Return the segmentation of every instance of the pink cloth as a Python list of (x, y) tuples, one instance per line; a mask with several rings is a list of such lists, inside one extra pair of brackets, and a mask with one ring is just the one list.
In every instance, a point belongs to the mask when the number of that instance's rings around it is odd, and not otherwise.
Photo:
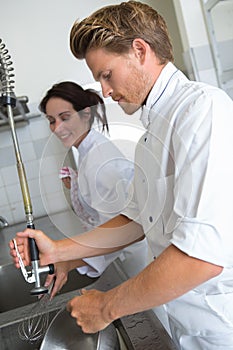
[(72, 180), (72, 177), (76, 177), (78, 176), (78, 172), (74, 170), (70, 167), (62, 167), (60, 170), (59, 174), (59, 178), (61, 179), (63, 178), (70, 177)]

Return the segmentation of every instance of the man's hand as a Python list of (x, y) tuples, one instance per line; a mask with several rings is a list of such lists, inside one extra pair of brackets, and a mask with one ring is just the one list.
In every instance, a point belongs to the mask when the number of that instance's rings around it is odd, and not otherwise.
[(109, 292), (102, 292), (95, 290), (88, 290), (82, 289), (81, 296), (77, 296), (67, 303), (67, 309), (76, 320), (76, 323), (82, 328), (83, 332), (88, 333), (95, 333), (107, 327), (113, 320), (109, 319), (109, 315), (108, 317), (105, 313), (106, 298), (107, 300)]
[(223, 267), (212, 264), (189, 256), (171, 244), (164, 252), (137, 275), (131, 278), (114, 288), (106, 292), (102, 292), (94, 290), (88, 291), (82, 290), (82, 295), (74, 298), (67, 305), (67, 310), (71, 312), (71, 316), (75, 318), (77, 323), (85, 333), (92, 333), (103, 329), (116, 319), (152, 308), (166, 303), (177, 298), (198, 286), (206, 281), (219, 275), (222, 271)]

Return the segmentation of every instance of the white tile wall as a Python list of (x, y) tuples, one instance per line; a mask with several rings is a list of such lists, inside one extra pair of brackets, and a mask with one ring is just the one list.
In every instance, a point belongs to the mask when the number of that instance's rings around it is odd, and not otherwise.
[[(3, 181), (3, 185), (7, 186), (13, 184), (17, 183), (18, 181), (18, 177), (17, 168), (15, 164), (10, 166), (1, 168), (0, 172), (1, 172), (2, 177)], [(1, 153), (1, 149), (0, 151)]]
[(0, 194), (1, 202), (1, 206), (4, 206), (8, 204), (8, 200), (5, 188), (4, 187), (0, 187)]
[[(55, 213), (65, 210), (70, 206), (64, 194), (64, 189), (61, 182), (58, 177), (59, 170), (63, 164), (66, 157), (66, 165), (69, 165), (69, 158), (67, 158), (67, 151), (55, 137), (51, 137), (51, 133), (48, 126), (48, 122), (41, 116), (30, 120), (28, 125), (18, 127), (16, 123), (16, 132), (23, 164), (24, 166), (30, 194), (34, 218)], [(0, 172), (0, 215), (4, 216), (10, 224), (24, 222), (25, 218), (24, 206), (17, 168), (14, 148), (10, 129), (2, 131), (0, 130), (0, 159), (1, 163)]]
[(46, 213), (53, 214), (60, 212), (64, 212), (71, 208), (65, 197), (63, 193), (59, 192), (54, 192), (56, 193), (46, 193), (46, 195), (42, 196), (42, 199), (44, 207), (46, 211)]
[(20, 144), (20, 149), (23, 162), (27, 163), (25, 162), (29, 161), (37, 159), (36, 158), (36, 154), (34, 148), (32, 140), (31, 142), (23, 143), (22, 141)]
[(218, 85), (214, 68), (209, 69), (201, 70), (200, 69), (199, 74), (200, 81), (205, 82), (206, 82), (211, 85), (215, 86), (219, 86)]
[(17, 203), (22, 200), (22, 195), (19, 183), (15, 183), (17, 184), (9, 185), (5, 188), (7, 195), (9, 203), (9, 204), (13, 204)]
[[(209, 45), (204, 46), (194, 47), (183, 53), (183, 57), (189, 78), (195, 80), (205, 82), (211, 85), (215, 86), (219, 86), (216, 69), (215, 68), (212, 53)], [(223, 72), (233, 71), (233, 63), (232, 59), (233, 51), (233, 40), (226, 40), (228, 41), (218, 42), (219, 60)], [(228, 95), (233, 99), (233, 80), (229, 80), (224, 84), (222, 85), (222, 89), (225, 90)]]
[[(45, 120), (43, 116), (40, 117), (42, 118), (36, 118), (36, 119), (32, 121), (34, 122), (29, 124), (28, 129), (29, 130), (31, 135), (31, 139), (34, 141), (35, 140), (41, 139), (43, 135), (43, 138), (48, 138), (51, 134), (47, 121)], [(36, 130), (37, 132), (34, 131)]]
[(25, 169), (27, 176), (27, 178), (28, 180), (38, 178), (39, 169), (40, 165), (40, 159), (34, 159), (36, 160), (29, 161), (26, 163), (25, 164)]
[(9, 204), (2, 206), (0, 206), (1, 217), (2, 216), (10, 223), (14, 223), (13, 213)]
[(45, 215), (45, 212), (47, 215), (47, 211), (44, 205), (41, 195), (36, 197), (33, 196), (32, 201), (33, 215), (36, 219), (36, 217), (40, 217)]

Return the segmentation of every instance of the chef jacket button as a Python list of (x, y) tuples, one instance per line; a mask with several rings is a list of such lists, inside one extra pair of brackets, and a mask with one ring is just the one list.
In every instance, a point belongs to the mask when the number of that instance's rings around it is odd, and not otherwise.
[(153, 217), (151, 216), (149, 216), (149, 221), (152, 222), (153, 222)]
[(89, 223), (93, 224), (95, 221), (96, 220), (92, 217), (89, 217), (88, 220)]

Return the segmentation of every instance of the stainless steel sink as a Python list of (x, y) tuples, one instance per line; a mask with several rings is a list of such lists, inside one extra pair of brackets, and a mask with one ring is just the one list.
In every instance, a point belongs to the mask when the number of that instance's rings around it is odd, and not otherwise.
[[(30, 284), (25, 281), (22, 275), (20, 270), (16, 269), (12, 263), (10, 263), (0, 267), (0, 312), (4, 312), (24, 306), (28, 304), (34, 303), (36, 301), (36, 297), (31, 295), (30, 291), (34, 286), (34, 284)], [(59, 293), (66, 293), (70, 291), (74, 291), (87, 286), (94, 282), (95, 280), (84, 275), (80, 275), (76, 270), (69, 272), (69, 278), (66, 284)], [(42, 284), (45, 279), (45, 276), (42, 276)]]
[[(30, 316), (33, 303), (36, 302), (35, 297), (31, 296), (30, 291), (33, 287), (33, 284), (28, 284), (23, 278), (20, 271), (15, 268), (9, 254), (8, 242), (15, 237), (16, 232), (23, 230), (26, 227), (24, 223), (4, 228), (0, 232), (0, 350), (38, 350), (41, 344), (31, 344), (21, 340), (18, 335), (18, 325)], [(175, 348), (170, 338), (155, 315), (152, 311), (145, 311), (145, 312), (125, 317), (114, 324), (119, 331), (119, 339), (122, 339), (121, 344), (121, 349), (133, 350), (140, 349), (148, 349), (151, 344), (154, 344), (156, 348), (163, 350), (174, 350)], [(77, 295), (77, 290), (83, 287), (105, 290), (113, 288), (125, 280), (126, 276), (121, 266), (120, 260), (111, 264), (98, 280), (81, 275), (74, 270), (69, 275), (69, 280), (58, 295), (49, 303), (46, 312), (49, 312), (50, 321), (63, 308), (65, 307), (68, 301)], [(76, 219), (72, 220), (72, 215), (63, 211), (63, 213), (54, 214), (53, 217), (43, 217), (36, 220), (36, 228), (45, 232), (53, 239), (61, 239), (66, 237), (65, 232), (78, 233), (80, 226)]]
[[(9, 249), (8, 245), (9, 241), (15, 237), (16, 232), (21, 231), (25, 229), (25, 223), (20, 223), (15, 225), (10, 226), (0, 229), (0, 350), (8, 350), (6, 349), (17, 350), (38, 349), (40, 344), (31, 344), (24, 341), (20, 340), (17, 329), (19, 324), (23, 319), (27, 319), (31, 314), (31, 309), (37, 300), (36, 296), (32, 296), (30, 292), (35, 283), (30, 284), (25, 281), (19, 269), (16, 269), (9, 254)], [(69, 273), (68, 281), (56, 297), (50, 303), (48, 312), (51, 320), (60, 309), (66, 305), (67, 301), (76, 295), (78, 289), (85, 287), (95, 282), (97, 279), (81, 275), (75, 270)], [(53, 239), (61, 239), (66, 237), (64, 233), (66, 231), (78, 233), (80, 229), (79, 223), (75, 219), (71, 222), (71, 217), (69, 213), (62, 213), (48, 217), (43, 217), (36, 219), (36, 227), (47, 233)], [(43, 284), (47, 274), (40, 276)]]
[[(83, 335), (79, 340), (80, 334), (80, 330), (76, 325), (75, 320), (69, 316), (69, 323), (68, 320), (68, 316), (60, 318), (59, 315), (63, 316), (65, 310), (64, 308), (65, 307), (49, 311), (50, 325), (45, 336), (45, 338), (33, 343), (21, 340), (18, 334), (18, 327), (22, 319), (20, 319), (5, 326), (0, 327), (0, 350), (26, 350), (53, 349), (55, 348), (60, 350), (77, 349), (86, 350), (84, 349), (109, 350), (124, 350), (128, 349), (133, 350), (133, 348), (129, 348), (125, 346), (124, 342), (116, 328), (112, 324), (110, 335), (106, 334), (109, 338), (107, 342), (108, 346), (100, 346), (98, 341), (98, 346), (94, 347), (94, 343), (90, 342), (90, 337), (98, 340), (98, 335), (99, 334), (87, 335)], [(86, 343), (85, 347), (75, 346), (78, 344), (79, 346), (81, 342), (81, 345)], [(19, 312), (23, 311), (19, 308)], [(55, 316), (59, 317), (57, 320)], [(26, 318), (24, 318), (25, 323)]]
[[(18, 334), (18, 327), (19, 325), (22, 321), (22, 319), (17, 319), (17, 317), (22, 311), (24, 315), (26, 315), (26, 311), (21, 308), (15, 310), (11, 310), (15, 312), (12, 313), (12, 318), (13, 320), (13, 315), (15, 316), (16, 320), (11, 322), (8, 324), (0, 326), (0, 349), (3, 350), (9, 350), (7, 349), (16, 350), (38, 350), (40, 346), (42, 340), (35, 343), (34, 344), (21, 340)], [(49, 316), (50, 322), (59, 310), (49, 311)], [(30, 310), (27, 312), (30, 313)]]
[[(5, 312), (28, 304), (35, 303), (36, 297), (31, 295), (30, 290), (34, 287), (34, 283), (30, 284), (25, 281), (20, 271), (14, 267), (9, 251), (8, 242), (14, 238), (17, 232), (25, 229), (26, 225), (24, 222), (6, 227), (0, 230), (0, 313)], [(35, 219), (35, 227), (45, 232), (53, 239), (61, 239), (66, 238), (65, 232), (70, 232), (79, 233), (81, 229), (80, 223), (77, 218), (70, 212), (64, 212)], [(90, 278), (84, 275), (81, 275), (75, 270), (69, 274), (69, 279), (66, 285), (62, 289), (60, 293), (64, 293), (78, 289), (94, 283), (96, 279)], [(47, 276), (45, 275), (41, 275), (42, 284)]]
[[(176, 348), (163, 326), (152, 311), (147, 311), (142, 313), (138, 313), (134, 315), (127, 316), (114, 322), (117, 332), (121, 350), (126, 350), (149, 349), (153, 348), (164, 350), (175, 350)], [(39, 350), (42, 343), (37, 343), (31, 344), (21, 340), (18, 335), (18, 327), (21, 322), (29, 317), (33, 305), (30, 304), (7, 312), (0, 313), (0, 350)], [(93, 289), (107, 290), (124, 281), (120, 270), (116, 269), (116, 264), (112, 263), (99, 279), (93, 284), (87, 287)], [(78, 294), (76, 290), (58, 295), (54, 298), (49, 306), (49, 314), (51, 322), (60, 310), (65, 308), (68, 301)], [(73, 337), (70, 333), (70, 341), (72, 341)], [(66, 341), (62, 338), (62, 345)], [(68, 347), (61, 347), (67, 350), (70, 348)], [(55, 349), (55, 346), (48, 348)], [(62, 349), (58, 347), (57, 346), (56, 349)], [(46, 340), (46, 335), (44, 339)]]
[[(120, 342), (120, 349), (122, 350), (151, 349), (151, 345), (153, 344), (153, 348), (164, 350), (175, 350), (176, 348), (163, 326), (152, 311), (150, 310), (125, 317), (114, 322), (114, 325), (118, 331), (118, 335)], [(31, 310), (34, 304), (29, 304), (24, 306), (0, 313), (0, 350), (40, 350), (40, 344), (31, 344), (21, 340), (18, 335), (18, 326), (22, 321), (26, 319), (31, 315)], [(89, 289), (107, 290), (113, 288), (125, 280), (125, 275), (121, 268), (120, 264), (113, 262), (105, 271), (97, 281), (86, 288)], [(54, 319), (54, 317), (60, 310), (65, 308), (68, 301), (77, 295), (77, 291), (76, 290), (57, 295), (46, 308), (49, 313), (50, 320)], [(17, 298), (17, 288), (13, 297)], [(67, 347), (63, 347), (62, 349), (67, 349)]]

